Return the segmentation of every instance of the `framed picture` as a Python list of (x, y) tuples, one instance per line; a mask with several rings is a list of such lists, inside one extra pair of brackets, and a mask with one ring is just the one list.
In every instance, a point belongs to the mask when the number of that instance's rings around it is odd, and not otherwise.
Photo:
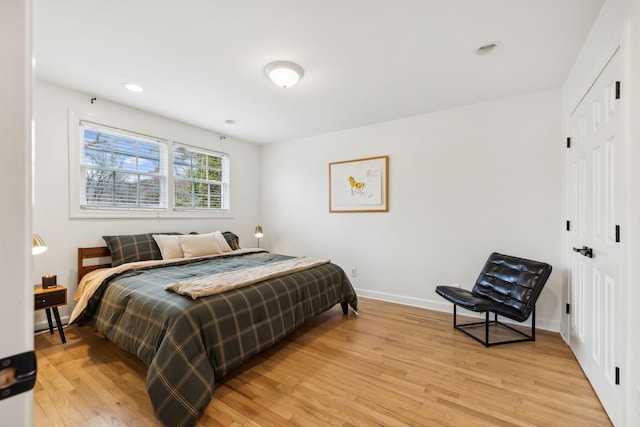
[(330, 212), (388, 212), (388, 164), (389, 156), (374, 157), (330, 163), (329, 166)]

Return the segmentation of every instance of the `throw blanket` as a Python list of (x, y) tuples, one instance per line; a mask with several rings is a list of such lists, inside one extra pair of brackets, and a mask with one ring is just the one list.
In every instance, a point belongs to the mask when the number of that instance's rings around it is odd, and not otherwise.
[(179, 294), (189, 296), (195, 300), (200, 297), (217, 294), (256, 283), (265, 280), (283, 276), (291, 273), (300, 271), (329, 263), (329, 260), (303, 256), (291, 259), (236, 271), (225, 272), (186, 281), (182, 281), (166, 285), (165, 289), (174, 291)]

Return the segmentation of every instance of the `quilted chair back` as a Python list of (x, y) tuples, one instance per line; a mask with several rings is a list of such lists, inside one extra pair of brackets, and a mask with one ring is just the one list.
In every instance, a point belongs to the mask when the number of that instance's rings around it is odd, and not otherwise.
[(476, 296), (489, 299), (503, 305), (503, 309), (499, 313), (520, 322), (527, 320), (535, 306), (536, 301), (546, 282), (552, 270), (549, 264), (501, 254), (495, 252), (490, 255), (471, 292)]

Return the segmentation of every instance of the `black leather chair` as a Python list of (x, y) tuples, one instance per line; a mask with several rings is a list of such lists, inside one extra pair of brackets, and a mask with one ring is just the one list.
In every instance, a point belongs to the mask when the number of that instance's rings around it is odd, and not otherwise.
[[(526, 341), (535, 341), (535, 304), (552, 270), (552, 266), (548, 264), (493, 252), (490, 256), (471, 291), (451, 286), (437, 286), (436, 293), (454, 304), (453, 309), (453, 325), (455, 329), (459, 330), (487, 347), (495, 345)], [(462, 324), (457, 323), (457, 306), (471, 311), (485, 313), (485, 321)], [(516, 333), (524, 338), (503, 340), (491, 342), (489, 335), (491, 325), (507, 329)], [(524, 322), (532, 315), (531, 328), (531, 333), (527, 334), (497, 320), (499, 315), (506, 317), (519, 322)], [(465, 329), (477, 327), (484, 324), (484, 340), (472, 334)], [(490, 321), (490, 313), (494, 313), (494, 319)]]

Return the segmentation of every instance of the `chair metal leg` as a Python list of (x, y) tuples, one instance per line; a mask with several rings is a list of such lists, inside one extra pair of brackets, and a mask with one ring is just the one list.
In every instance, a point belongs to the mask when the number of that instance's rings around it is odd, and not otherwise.
[(489, 318), (490, 312), (486, 312), (485, 315), (485, 340), (484, 344), (485, 346), (489, 346), (489, 325), (490, 323)]
[[(457, 305), (454, 304), (453, 313), (453, 324), (454, 328), (477, 341), (487, 347), (512, 343), (530, 341), (535, 341), (535, 305), (532, 311), (531, 333), (529, 335), (509, 325), (499, 321), (497, 313), (493, 313), (495, 318), (491, 321), (489, 317), (491, 312), (485, 312), (485, 317), (484, 321), (461, 324), (457, 324)], [(496, 325), (514, 332), (522, 336), (524, 338), (511, 340), (494, 342), (490, 342), (490, 325)], [(479, 326), (484, 324), (484, 330), (485, 334), (484, 341), (476, 336), (465, 330), (465, 328)]]
[(454, 303), (453, 308), (453, 327), (457, 329), (457, 322), (456, 317), (457, 319), (457, 314), (456, 309), (457, 307)]
[(531, 336), (532, 340), (535, 341), (535, 305), (534, 308), (532, 312), (532, 320), (531, 327), (532, 331)]

